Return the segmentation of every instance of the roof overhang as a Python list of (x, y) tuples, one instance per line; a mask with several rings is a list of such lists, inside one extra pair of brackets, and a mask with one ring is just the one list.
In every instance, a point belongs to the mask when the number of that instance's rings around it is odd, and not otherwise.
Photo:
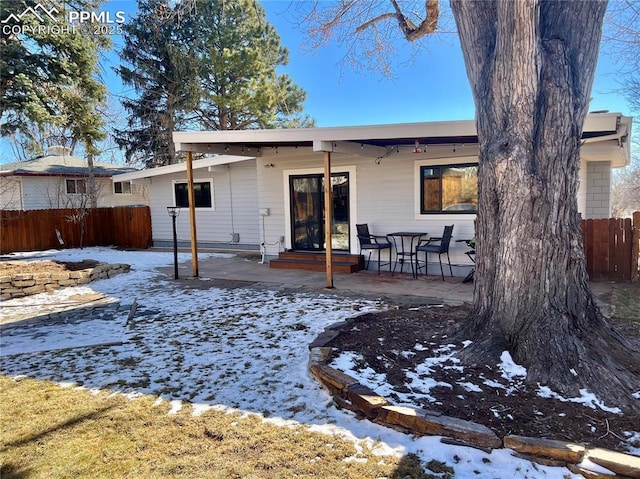
[(173, 132), (173, 138), (177, 151), (190, 151), (233, 154), (250, 154), (259, 157), (263, 148), (288, 147), (311, 147), (315, 151), (343, 151), (352, 150), (361, 154), (367, 152), (367, 156), (379, 156), (383, 152), (398, 145), (412, 145), (417, 140), (424, 144), (478, 143), (474, 121), (452, 121), (450, 122), (437, 122), (381, 125), (312, 128), (217, 131)]
[[(112, 176), (113, 182), (132, 181), (158, 176), (182, 172), (186, 172), (187, 165), (185, 162), (176, 164), (164, 166), (138, 171), (116, 175)], [(194, 170), (206, 168), (211, 168), (222, 165), (255, 159), (255, 157), (249, 156), (239, 156), (221, 155), (192, 161), (192, 167)]]
[[(86, 168), (83, 172), (76, 169), (70, 169), (66, 172), (57, 172), (53, 173), (43, 172), (36, 172), (19, 170), (9, 171), (0, 171), (0, 177), (16, 176), (23, 177), (53, 177), (74, 178), (87, 177), (88, 174)], [(105, 173), (94, 173), (94, 177), (99, 178), (109, 178), (115, 175), (112, 174)]]
[[(476, 124), (474, 120), (453, 121), (379, 125), (290, 129), (237, 130), (184, 132), (173, 132), (173, 139), (177, 151), (188, 151), (229, 155), (250, 155), (260, 157), (264, 148), (309, 147), (316, 151), (331, 151), (371, 157), (380, 157), (395, 148), (408, 145), (472, 145), (478, 143)], [(609, 146), (612, 150), (617, 141), (621, 154), (612, 158), (613, 166), (624, 166), (630, 162), (629, 142), (632, 119), (617, 113), (594, 113), (587, 116), (583, 129), (583, 140), (588, 144), (603, 142), (612, 142)]]

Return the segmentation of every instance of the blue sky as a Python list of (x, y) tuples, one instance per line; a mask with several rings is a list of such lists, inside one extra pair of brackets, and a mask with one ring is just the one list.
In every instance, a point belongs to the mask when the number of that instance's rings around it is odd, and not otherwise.
[[(428, 49), (418, 55), (414, 62), (407, 64), (402, 60), (408, 57), (412, 47), (403, 40), (396, 44), (397, 54), (392, 62), (394, 78), (388, 78), (381, 74), (354, 70), (348, 66), (339, 66), (345, 50), (334, 44), (311, 53), (305, 51), (306, 36), (296, 24), (299, 20), (292, 9), (290, 0), (262, 0), (262, 4), (266, 11), (268, 21), (275, 26), (283, 44), (290, 51), (289, 66), (282, 71), (292, 77), (293, 81), (308, 93), (304, 112), (314, 118), (317, 126), (337, 126), (473, 119), (475, 110), (456, 34), (443, 34), (439, 39), (428, 40)], [(591, 111), (600, 110), (619, 111), (625, 114), (631, 114), (628, 103), (618, 92), (619, 69), (609, 57), (601, 55), (592, 94)], [(105, 66), (105, 78), (112, 94), (122, 94), (123, 88), (115, 74), (109, 70), (119, 62), (117, 54), (111, 53)], [(135, 11), (135, 1), (111, 0), (102, 7), (103, 12), (123, 10), (131, 14)], [(0, 148), (0, 163), (14, 161), (5, 143)], [(116, 49), (121, 39), (114, 35), (113, 39)]]
[[(340, 66), (340, 60), (344, 55), (344, 48), (334, 45), (308, 53), (304, 47), (308, 40), (297, 24), (300, 20), (289, 0), (262, 0), (262, 4), (266, 11), (267, 19), (275, 28), (290, 53), (289, 64), (282, 72), (291, 76), (295, 83), (308, 93), (304, 111), (316, 120), (317, 126), (337, 126), (473, 119), (475, 110), (459, 44), (455, 33), (445, 34), (439, 38), (427, 41), (429, 46), (410, 64), (402, 61), (409, 56), (412, 46), (403, 40), (396, 43), (397, 59), (393, 64), (393, 78), (387, 78), (383, 74), (355, 70), (348, 66)], [(590, 111), (600, 110), (619, 111), (625, 114), (630, 114), (627, 102), (616, 90), (620, 87), (617, 81), (619, 68), (607, 57), (601, 54), (595, 80)], [(133, 12), (135, 3), (118, 0), (106, 3), (105, 9)], [(109, 74), (111, 92), (118, 93), (123, 89), (114, 75)], [(117, 56), (113, 55), (111, 61), (117, 63)]]
[[(307, 91), (306, 109), (308, 114), (315, 118), (318, 126), (331, 126), (473, 119), (475, 110), (458, 39), (454, 33), (444, 34), (444, 38), (428, 40), (428, 49), (407, 66), (401, 60), (409, 55), (411, 47), (407, 42), (401, 41), (396, 45), (398, 53), (393, 80), (382, 75), (355, 71), (347, 67), (340, 69), (339, 62), (345, 51), (336, 45), (316, 51), (313, 56), (302, 51), (306, 36), (293, 23), (295, 19), (289, 8), (290, 1), (268, 0), (261, 3), (266, 9), (268, 21), (275, 26), (284, 44), (290, 51), (290, 60), (287, 72), (297, 84)], [(630, 114), (628, 103), (618, 92), (619, 67), (608, 57), (601, 55), (594, 84), (590, 111), (602, 110), (619, 111), (625, 114)]]

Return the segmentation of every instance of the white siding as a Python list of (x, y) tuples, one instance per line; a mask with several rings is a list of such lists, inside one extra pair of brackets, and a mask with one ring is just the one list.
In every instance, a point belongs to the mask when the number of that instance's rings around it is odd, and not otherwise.
[(114, 207), (132, 205), (149, 205), (149, 182), (145, 181), (133, 183), (131, 185), (131, 194), (116, 194), (114, 191), (114, 186), (111, 179), (105, 179), (103, 181), (98, 200), (98, 207)]
[[(258, 204), (255, 161), (251, 160), (213, 168), (214, 172), (203, 169), (194, 170), (194, 181), (213, 181), (213, 209), (196, 208), (196, 229), (198, 243), (203, 245), (212, 244), (229, 244), (232, 240), (232, 233), (239, 233), (239, 244), (257, 247), (259, 242)], [(186, 172), (167, 175), (150, 178), (150, 195), (153, 237), (154, 244), (172, 244), (172, 223), (165, 207), (174, 205), (173, 190), (174, 181), (186, 181)], [(177, 234), (179, 243), (189, 243), (191, 235), (188, 209), (183, 207), (177, 219)]]
[[(21, 201), (16, 202), (16, 191), (11, 192), (11, 196), (2, 191), (2, 208), (7, 209), (12, 209), (5, 205), (7, 198), (13, 198), (10, 204), (24, 210), (68, 208), (78, 207), (82, 205), (80, 195), (67, 195), (66, 190), (65, 177), (21, 176), (23, 177), (9, 177), (3, 178), (3, 185), (10, 180), (12, 184), (20, 183), (21, 187)], [(146, 185), (142, 183), (132, 187), (134, 193), (125, 195), (114, 195), (112, 182), (110, 178), (96, 178), (98, 198), (97, 207), (110, 207), (131, 205), (148, 204), (148, 194)]]
[(0, 177), (0, 209), (9, 210), (22, 210), (22, 186), (20, 178), (8, 176), (9, 177)]
[(23, 206), (24, 210), (60, 208), (66, 208), (71, 200), (67, 197), (63, 179), (55, 177), (22, 177), (23, 195)]
[[(451, 248), (451, 262), (459, 264), (469, 264), (469, 260), (464, 253), (468, 248), (462, 243), (455, 243), (455, 239), (464, 239), (473, 237), (473, 222), (476, 215), (420, 215), (416, 190), (419, 186), (419, 164), (447, 164), (452, 162), (451, 157), (460, 155), (460, 147), (457, 153), (434, 148), (427, 154), (416, 155), (404, 153), (393, 154), (379, 162), (375, 159), (349, 155), (331, 154), (332, 172), (349, 171), (352, 200), (351, 223), (368, 223), (372, 234), (387, 234), (397, 231), (424, 231), (433, 236), (441, 236), (445, 225), (454, 224), (454, 236)], [(324, 157), (322, 152), (313, 152), (309, 149), (278, 148), (277, 153), (273, 150), (263, 152), (263, 156), (258, 159), (258, 189), (260, 197), (260, 208), (269, 208), (271, 214), (264, 218), (265, 241), (268, 255), (277, 255), (279, 248), (277, 241), (281, 235), (285, 237), (287, 248), (291, 245), (288, 196), (288, 178), (290, 174), (313, 173), (322, 173)], [(355, 227), (351, 227), (351, 252), (358, 253), (359, 248)], [(466, 154), (475, 153), (476, 149), (466, 149)], [(457, 162), (470, 161), (466, 158)]]

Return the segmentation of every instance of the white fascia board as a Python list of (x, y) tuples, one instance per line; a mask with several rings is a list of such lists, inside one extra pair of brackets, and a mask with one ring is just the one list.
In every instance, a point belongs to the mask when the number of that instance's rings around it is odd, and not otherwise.
[(173, 140), (178, 151), (187, 147), (192, 148), (199, 144), (232, 144), (255, 143), (271, 143), (329, 141), (354, 141), (372, 139), (414, 138), (457, 136), (472, 136), (476, 134), (475, 121), (471, 120), (461, 121), (432, 122), (361, 126), (285, 129), (243, 130), (208, 131), (188, 132), (173, 132)]
[[(113, 182), (129, 181), (171, 174), (186, 171), (187, 164), (184, 162), (176, 164), (163, 166), (144, 170), (112, 176)], [(255, 157), (245, 156), (220, 155), (215, 157), (201, 159), (193, 161), (192, 166), (194, 170), (243, 161), (256, 159)]]
[(310, 131), (317, 130), (314, 128), (308, 129), (275, 129), (253, 130), (230, 130), (208, 131), (186, 132), (173, 132), (173, 140), (178, 151), (188, 151), (183, 148), (193, 147), (199, 144), (225, 144), (263, 142), (267, 143), (287, 141), (310, 141)]
[[(607, 128), (613, 128), (614, 133), (608, 135), (585, 139), (582, 143), (581, 154), (586, 157), (588, 161), (603, 161), (607, 160), (612, 162), (612, 167), (619, 168), (629, 165), (631, 161), (631, 154), (630, 145), (631, 141), (632, 117), (624, 116), (620, 114), (598, 114), (597, 116), (606, 116), (610, 118), (599, 118), (598, 123), (600, 128), (592, 131), (612, 131)], [(615, 124), (610, 122), (612, 115), (615, 120)]]
[(476, 128), (475, 121), (471, 120), (463, 121), (429, 122), (418, 123), (397, 124), (366, 126), (361, 126), (330, 129), (323, 129), (321, 140), (350, 141), (354, 141), (370, 139), (390, 139), (413, 138), (417, 139), (431, 137), (447, 137), (472, 136), (476, 135)]
[[(373, 139), (399, 139), (414, 138), (476, 136), (477, 132), (475, 119), (456, 121), (424, 122), (416, 123), (335, 127), (320, 127), (312, 128), (236, 130), (184, 132), (179, 131), (173, 132), (173, 139), (177, 151), (207, 151), (207, 145), (227, 145), (257, 143), (271, 144), (305, 142), (357, 141)], [(619, 121), (624, 118), (620, 113), (601, 113), (588, 115), (583, 128), (584, 132), (607, 131), (616, 131)]]
[(617, 131), (618, 122), (622, 115), (619, 113), (593, 113), (586, 116), (583, 128), (583, 132), (596, 132)]

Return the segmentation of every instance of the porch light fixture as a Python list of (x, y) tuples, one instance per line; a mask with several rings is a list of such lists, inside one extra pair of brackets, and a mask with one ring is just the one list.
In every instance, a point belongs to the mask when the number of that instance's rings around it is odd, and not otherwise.
[(172, 221), (173, 237), (173, 243), (174, 265), (174, 279), (178, 279), (178, 266), (177, 243), (177, 238), (176, 219), (180, 212), (180, 207), (172, 206), (167, 206), (167, 214), (171, 217)]

